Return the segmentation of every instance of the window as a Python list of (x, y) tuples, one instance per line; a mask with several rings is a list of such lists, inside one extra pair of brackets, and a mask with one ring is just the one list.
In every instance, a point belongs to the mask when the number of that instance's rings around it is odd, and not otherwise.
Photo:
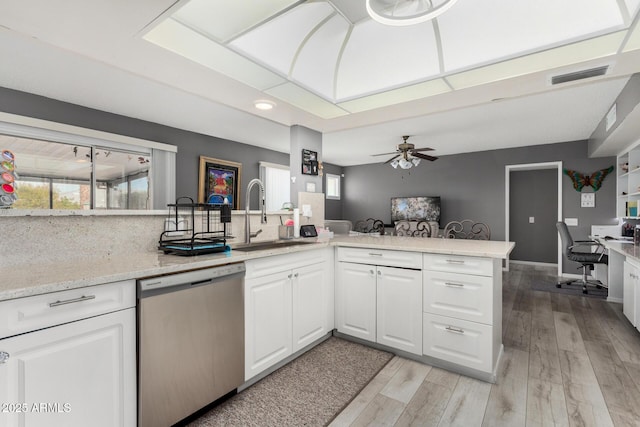
[[(137, 210), (160, 209), (175, 201), (175, 146), (35, 119), (0, 113), (0, 149), (13, 155), (5, 168), (11, 168), (12, 173), (11, 182), (13, 187), (10, 196), (4, 197), (0, 206), (18, 209), (133, 209)], [(161, 172), (152, 175), (152, 165)]]
[(332, 200), (340, 200), (341, 196), (341, 177), (338, 175), (330, 174), (326, 173), (326, 198)]
[(265, 186), (266, 206), (266, 211), (277, 211), (282, 209), (283, 204), (291, 201), (290, 194), (290, 175), (289, 166), (264, 162), (260, 162), (260, 178)]

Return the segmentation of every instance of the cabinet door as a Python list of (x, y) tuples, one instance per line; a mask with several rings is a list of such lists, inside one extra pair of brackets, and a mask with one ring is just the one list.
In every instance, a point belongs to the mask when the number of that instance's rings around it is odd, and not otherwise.
[(636, 296), (635, 294), (637, 290), (636, 284), (639, 282), (638, 277), (638, 269), (633, 265), (626, 261), (624, 261), (623, 268), (624, 275), (623, 282), (623, 313), (634, 326), (637, 326), (636, 309)]
[[(0, 425), (9, 427), (18, 426), (41, 427), (58, 426), (136, 426), (136, 370), (135, 309), (124, 310), (0, 340), (0, 350), (11, 354), (5, 364), (0, 364), (0, 403), (11, 405), (0, 411)], [(15, 404), (24, 404), (18, 408)]]
[(386, 345), (422, 356), (422, 271), (387, 267), (377, 267), (377, 342)]
[(245, 381), (264, 370), (292, 354), (292, 335), (291, 286), (290, 272), (284, 272), (269, 275), (258, 278), (245, 280)]
[(351, 263), (339, 262), (337, 267), (336, 282), (336, 327), (339, 332), (369, 341), (375, 342), (376, 338), (376, 266)]
[(328, 298), (329, 294), (326, 269), (326, 262), (297, 269), (293, 271), (292, 283), (293, 305), (293, 352), (297, 351), (321, 337), (328, 332)]

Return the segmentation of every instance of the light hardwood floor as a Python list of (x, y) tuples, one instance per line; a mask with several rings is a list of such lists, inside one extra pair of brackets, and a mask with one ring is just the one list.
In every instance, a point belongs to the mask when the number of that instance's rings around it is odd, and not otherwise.
[(503, 341), (505, 349), (496, 385), (490, 384), (398, 357), (394, 358), (367, 386), (333, 422), (330, 426), (566, 426), (640, 426), (640, 335), (623, 316), (621, 305), (592, 298), (530, 290), (531, 281), (554, 274), (548, 269), (513, 264), (510, 272), (503, 274)]

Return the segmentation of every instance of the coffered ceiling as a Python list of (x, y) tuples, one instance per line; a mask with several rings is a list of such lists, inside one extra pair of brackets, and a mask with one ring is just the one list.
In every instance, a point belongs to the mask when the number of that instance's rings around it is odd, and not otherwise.
[[(392, 151), (403, 134), (413, 135), (412, 143), (434, 147), (434, 155), (567, 141), (588, 138), (615, 99), (631, 74), (640, 71), (640, 31), (637, 24), (640, 0), (580, 0), (549, 1), (459, 0), (450, 10), (432, 21), (405, 27), (388, 27), (367, 17), (364, 0), (269, 1), (241, 0), (149, 0), (131, 1), (68, 0), (60, 3), (41, 0), (7, 0), (0, 2), (0, 54), (12, 60), (0, 62), (0, 85), (94, 108), (286, 152), (289, 147), (289, 126), (298, 124), (323, 132), (323, 160), (342, 165), (377, 162), (370, 154)], [(606, 69), (604, 75), (552, 86), (552, 76), (598, 67)], [(272, 111), (257, 111), (252, 104), (261, 98), (276, 104)]]

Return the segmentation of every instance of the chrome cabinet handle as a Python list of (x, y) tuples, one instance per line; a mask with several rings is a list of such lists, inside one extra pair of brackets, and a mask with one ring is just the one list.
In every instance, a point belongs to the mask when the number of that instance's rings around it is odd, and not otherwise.
[(375, 274), (373, 270), (369, 270), (369, 274), (372, 275), (374, 275)]
[(377, 272), (378, 276), (382, 276), (382, 273), (379, 269)]
[(463, 264), (466, 262), (463, 260), (447, 259), (446, 262), (449, 263)]
[(294, 276), (291, 274), (292, 273), (288, 274), (287, 278), (288, 276), (288, 279), (290, 279)]
[(466, 286), (464, 284), (460, 283), (448, 282), (444, 282), (445, 286), (454, 287), (458, 287), (458, 288)]
[(60, 300), (53, 302), (49, 304), (50, 307), (54, 307), (68, 304), (80, 302), (95, 299), (95, 295), (90, 295), (86, 296), (82, 295), (81, 297), (62, 301)]
[(4, 351), (0, 351), (0, 364), (4, 364), (9, 359), (10, 355), (9, 353)]
[(299, 274), (300, 273), (295, 273), (294, 276), (294, 278), (298, 278)]
[(373, 256), (381, 256), (379, 257), (384, 256), (381, 253), (368, 253), (368, 255)]
[(450, 332), (458, 333), (463, 334), (464, 334), (464, 330), (458, 328), (450, 327), (452, 326), (447, 326), (445, 329)]

